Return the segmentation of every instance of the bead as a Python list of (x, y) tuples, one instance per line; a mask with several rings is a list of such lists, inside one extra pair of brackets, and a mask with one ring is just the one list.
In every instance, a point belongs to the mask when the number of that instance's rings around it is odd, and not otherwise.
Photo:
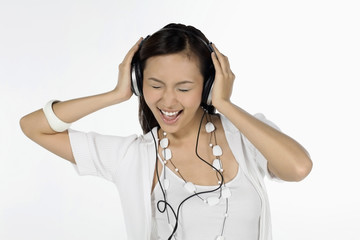
[(175, 168), (175, 171), (178, 172), (180, 170), (177, 168)]
[(224, 187), (223, 186), (222, 191), (221, 195), (222, 193), (222, 198), (229, 198), (231, 196), (231, 192), (229, 188), (228, 187)]
[(170, 182), (168, 179), (164, 179), (164, 189), (167, 190), (169, 188)]
[(209, 122), (205, 125), (206, 132), (209, 133), (213, 132), (215, 129), (215, 127), (213, 123)]
[(209, 145), (212, 149), (213, 145), (211, 142)]
[(218, 204), (220, 201), (218, 197), (211, 197), (207, 198), (207, 203), (209, 206), (213, 206)]
[(225, 237), (223, 236), (217, 236), (216, 240), (225, 240)]
[(221, 167), (221, 163), (219, 159), (214, 159), (212, 164), (215, 169), (219, 170)]
[(164, 164), (166, 165), (167, 164), (167, 160), (164, 160)]
[(223, 172), (225, 170), (221, 169), (220, 168), (220, 172)]
[(213, 155), (216, 156), (221, 156), (222, 154), (222, 150), (220, 146), (219, 145), (215, 145), (212, 150), (213, 150)]
[(164, 159), (166, 160), (170, 160), (172, 158), (172, 154), (170, 149), (166, 148), (167, 149), (163, 149), (162, 154)]
[(226, 219), (228, 217), (228, 213), (225, 213), (224, 216)]
[(218, 181), (219, 186), (221, 183), (221, 181)]
[(190, 193), (192, 193), (196, 191), (196, 187), (195, 186), (192, 182), (187, 182), (184, 184), (184, 188)]
[(166, 136), (168, 134), (165, 132), (163, 132), (163, 135)]
[(168, 147), (169, 143), (169, 142), (168, 138), (164, 138), (160, 141), (160, 145), (163, 149)]

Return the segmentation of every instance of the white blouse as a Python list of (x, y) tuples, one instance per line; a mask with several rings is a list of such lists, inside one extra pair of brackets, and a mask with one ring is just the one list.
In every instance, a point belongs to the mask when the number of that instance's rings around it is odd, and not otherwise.
[[(120, 197), (127, 234), (129, 240), (154, 240), (158, 239), (156, 232), (163, 226), (155, 222), (153, 198), (151, 191), (155, 167), (156, 154), (154, 141), (150, 133), (138, 136), (134, 135), (125, 137), (104, 135), (93, 133), (86, 133), (69, 129), (69, 137), (76, 164), (72, 164), (79, 175), (91, 175), (103, 178), (115, 184)], [(254, 219), (258, 219), (258, 238), (245, 238), (249, 239), (271, 240), (271, 221), (269, 203), (263, 178), (266, 175), (272, 178), (267, 169), (267, 160), (226, 117), (220, 115), (228, 144), (241, 170), (235, 180), (227, 184), (234, 190), (233, 195), (230, 199), (229, 210), (229, 220), (225, 227), (225, 233), (232, 237), (236, 233), (253, 235), (253, 229), (248, 232), (240, 229), (249, 224), (255, 229)], [(195, 198), (185, 204), (179, 217), (187, 219), (180, 219), (181, 226), (178, 234), (185, 233), (201, 234), (214, 229), (214, 233), (209, 234), (210, 238), (204, 238), (212, 240), (222, 226), (216, 222), (222, 219), (215, 220), (209, 229), (203, 224), (198, 224), (204, 219), (195, 219), (202, 214), (191, 213), (192, 204), (198, 205), (194, 208), (201, 210), (201, 203)], [(223, 211), (222, 202), (219, 206), (215, 206), (214, 211), (204, 211), (203, 214), (209, 214), (219, 219), (217, 211)], [(261, 114), (256, 114), (255, 117), (276, 128), (274, 124), (269, 121)], [(169, 196), (175, 207), (178, 201), (182, 196)], [(261, 203), (260, 218), (258, 214), (258, 197)], [(251, 216), (247, 213), (251, 211), (244, 210), (245, 204), (248, 208), (253, 208)], [(157, 127), (151, 130), (157, 140)], [(204, 227), (207, 231), (193, 231)], [(168, 194), (180, 194), (179, 190)], [(160, 234), (168, 234), (160, 229)], [(175, 178), (172, 184), (176, 184), (176, 180), (180, 180)], [(240, 221), (247, 221), (244, 225)], [(196, 237), (192, 239), (205, 239)], [(242, 196), (246, 193), (246, 199)], [(160, 216), (157, 216), (161, 224)]]
[[(224, 227), (223, 234), (226, 240), (235, 240), (239, 239), (254, 240), (258, 240), (259, 230), (259, 222), (261, 211), (261, 201), (258, 194), (239, 166), (237, 174), (232, 180), (225, 184), (230, 190), (231, 195), (228, 199), (228, 205), (227, 216)], [(221, 235), (224, 221), (224, 216), (227, 208), (226, 203), (227, 199), (221, 198), (221, 202), (214, 206), (210, 206), (202, 200), (212, 196), (219, 197), (219, 189), (216, 192), (201, 194), (201, 198), (195, 196), (186, 201), (181, 207), (179, 213), (180, 213), (178, 227), (173, 239), (189, 240), (198, 239), (216, 239), (217, 236)], [(158, 211), (156, 205), (159, 200), (163, 200), (163, 194), (158, 182), (152, 194), (153, 216), (154, 216), (157, 230), (158, 239), (167, 240), (173, 231), (168, 224), (168, 215), (170, 220), (171, 225), (175, 226), (175, 219), (173, 214), (170, 209), (166, 212), (162, 213)], [(167, 192), (167, 201), (176, 211), (180, 203), (191, 194), (183, 187), (185, 182), (166, 166), (166, 178), (170, 183)], [(215, 189), (219, 186), (203, 186), (195, 185), (197, 193)], [(164, 170), (159, 178), (163, 181), (164, 177)]]

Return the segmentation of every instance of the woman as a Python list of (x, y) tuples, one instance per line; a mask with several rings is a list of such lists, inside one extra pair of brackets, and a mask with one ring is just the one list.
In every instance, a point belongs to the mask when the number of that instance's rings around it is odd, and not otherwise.
[[(267, 240), (271, 239), (271, 222), (267, 196), (263, 180), (264, 175), (286, 181), (300, 181), (308, 175), (312, 167), (312, 163), (305, 149), (295, 141), (279, 131), (277, 127), (260, 114), (253, 116), (231, 102), (230, 98), (235, 77), (230, 68), (228, 59), (196, 28), (179, 24), (170, 24), (145, 39), (140, 39), (129, 51), (120, 65), (117, 85), (113, 90), (98, 95), (61, 102), (51, 101), (43, 108), (23, 117), (20, 122), (23, 132), (31, 139), (50, 151), (73, 163), (80, 175), (94, 175), (102, 177), (115, 183), (120, 195), (129, 239), (227, 239)], [(70, 124), (91, 113), (111, 105), (120, 103), (129, 99), (134, 93), (139, 96), (139, 119), (144, 132), (142, 136), (121, 137), (79, 132), (68, 128)], [(220, 114), (214, 114), (215, 108)]]

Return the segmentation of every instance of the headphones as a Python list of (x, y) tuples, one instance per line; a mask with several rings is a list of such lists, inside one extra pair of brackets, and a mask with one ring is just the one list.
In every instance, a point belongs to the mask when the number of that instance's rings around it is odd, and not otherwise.
[[(139, 58), (139, 54), (142, 46), (144, 43), (151, 35), (149, 35), (144, 39), (143, 39), (139, 46), (139, 48), (136, 53), (135, 53), (131, 63), (131, 89), (133, 93), (137, 96), (144, 96), (142, 91), (143, 87), (143, 74)], [(203, 87), (201, 105), (207, 109), (211, 104), (211, 95), (214, 81), (215, 77), (215, 69), (211, 59), (209, 68), (210, 74), (208, 79), (204, 79), (204, 83)], [(204, 44), (206, 45), (207, 49), (209, 49), (210, 53), (214, 52), (212, 45), (211, 47), (211, 42), (208, 43), (199, 36), (194, 34), (194, 33), (183, 29), (175, 28), (163, 28), (156, 32), (171, 30), (174, 30), (187, 33), (193, 36)]]

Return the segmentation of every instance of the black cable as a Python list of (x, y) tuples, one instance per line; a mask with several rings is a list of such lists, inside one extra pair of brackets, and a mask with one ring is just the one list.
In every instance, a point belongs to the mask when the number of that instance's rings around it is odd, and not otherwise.
[[(176, 215), (174, 210), (171, 205), (167, 202), (166, 197), (166, 195), (160, 180), (160, 178), (158, 170), (158, 154), (157, 143), (154, 135), (151, 129), (150, 132), (152, 136), (154, 143), (156, 159), (156, 165), (155, 163), (157, 179), (160, 186), (161, 190), (162, 191), (164, 200), (159, 200), (157, 203), (157, 208), (159, 211), (159, 212), (163, 213), (166, 211), (166, 207), (169, 206), (172, 211), (174, 215)], [(161, 210), (159, 204), (163, 202), (164, 204), (164, 208), (165, 209)], [(146, 118), (146, 116), (144, 116), (145, 121), (149, 129), (150, 129), (150, 126)]]
[(202, 194), (214, 192), (221, 188), (224, 182), (224, 178), (221, 172), (201, 157), (198, 153), (198, 146), (201, 127), (203, 120), (204, 116), (205, 116), (207, 112), (204, 108), (204, 113), (202, 116), (199, 126), (196, 142), (196, 145), (195, 152), (198, 158), (204, 162), (219, 173), (221, 177), (221, 182), (220, 186), (213, 190), (210, 190), (197, 193), (191, 195), (183, 200), (179, 205), (177, 209), (177, 214), (175, 215), (176, 221), (173, 232), (172, 233), (168, 239), (169, 240), (171, 240), (177, 229), (178, 225), (178, 220), (180, 208), (183, 203), (193, 197)]
[[(195, 196), (201, 195), (202, 194), (214, 192), (221, 188), (224, 182), (224, 178), (221, 172), (216, 168), (201, 157), (198, 152), (198, 146), (200, 133), (203, 120), (205, 115), (206, 115), (207, 111), (208, 110), (204, 109), (204, 112), (201, 118), (199, 126), (197, 135), (195, 152), (197, 157), (219, 173), (221, 177), (221, 184), (216, 189), (212, 190), (205, 191), (193, 194), (183, 200), (179, 205), (176, 214), (173, 208), (167, 201), (165, 192), (161, 183), (159, 174), (158, 169), (158, 149), (157, 142), (151, 128), (150, 132), (152, 136), (154, 143), (156, 158), (156, 165), (155, 163), (157, 179), (163, 194), (163, 200), (159, 200), (157, 203), (157, 208), (159, 212), (164, 213), (166, 210), (168, 205), (174, 215), (176, 221), (175, 224), (173, 231), (167, 240), (171, 240), (177, 229), (178, 225), (179, 217), (180, 213), (179, 213), (181, 205), (186, 201)], [(146, 118), (146, 116), (144, 116), (145, 122), (150, 130), (150, 126)], [(164, 208), (160, 210), (160, 204), (164, 202)], [(165, 171), (165, 166), (163, 166), (163, 171)]]

